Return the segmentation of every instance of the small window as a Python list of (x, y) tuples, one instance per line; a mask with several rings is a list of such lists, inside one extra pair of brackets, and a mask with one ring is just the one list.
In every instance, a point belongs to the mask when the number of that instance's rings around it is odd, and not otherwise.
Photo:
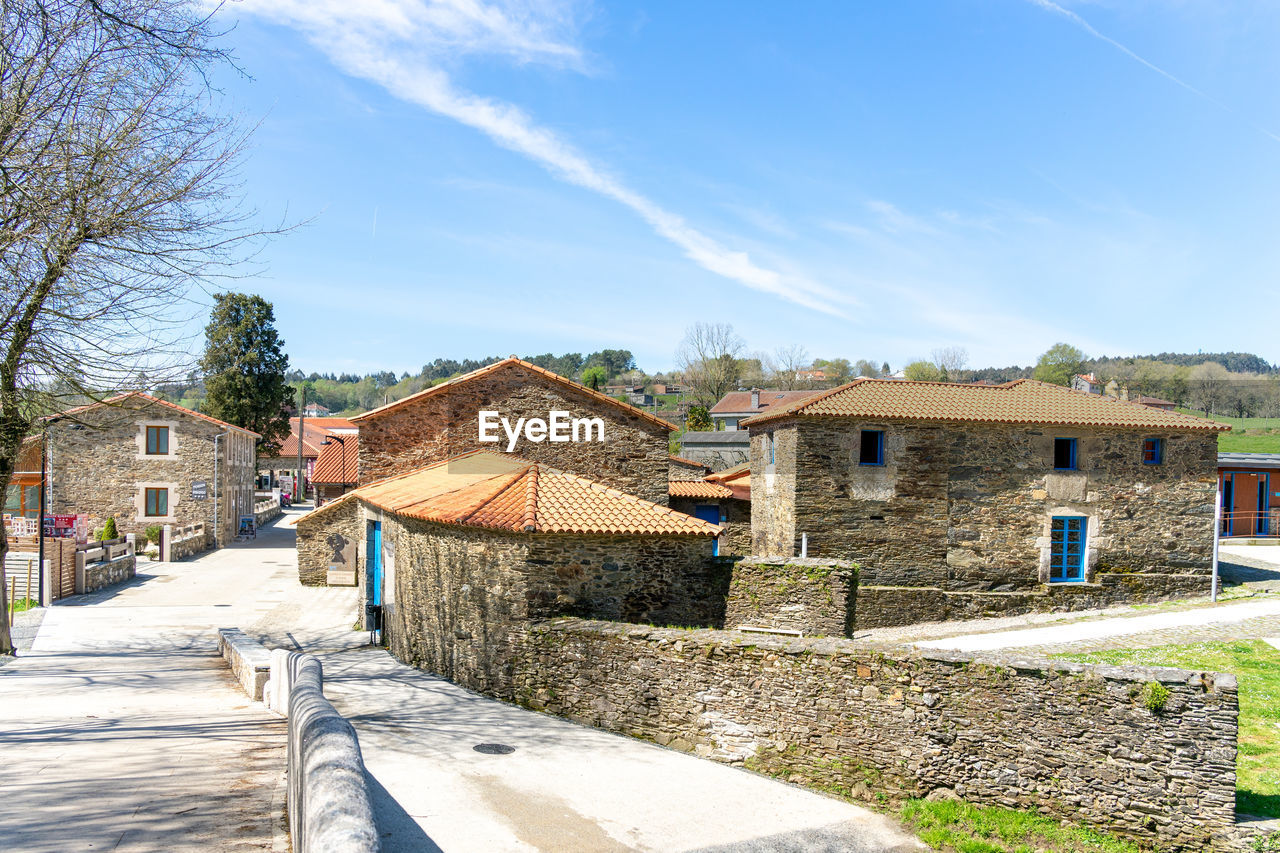
[(1143, 442), (1142, 460), (1144, 464), (1155, 465), (1163, 464), (1163, 438), (1146, 438)]
[(146, 455), (169, 455), (169, 426), (146, 426)]
[(862, 430), (861, 434), (859, 454), (859, 465), (884, 465), (884, 450), (883, 441), (884, 435), (883, 431), (871, 430)]
[(168, 488), (145, 488), (145, 515), (149, 517), (163, 517), (168, 515)]
[(1077, 457), (1076, 450), (1078, 441), (1074, 438), (1054, 438), (1054, 468), (1058, 470), (1075, 470), (1077, 466)]
[(774, 433), (765, 433), (765, 440), (767, 448), (768, 460), (768, 465), (775, 465), (776, 461), (776, 447)]

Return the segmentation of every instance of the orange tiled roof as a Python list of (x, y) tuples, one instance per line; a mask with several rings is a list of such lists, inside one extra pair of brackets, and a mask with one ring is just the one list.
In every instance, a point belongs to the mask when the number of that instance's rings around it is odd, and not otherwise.
[(668, 485), (669, 497), (692, 498), (724, 498), (733, 496), (732, 490), (726, 486), (704, 480), (695, 480), (691, 481), (671, 481)]
[(358, 437), (355, 433), (330, 434), (328, 438), (330, 443), (326, 445), (322, 440), (317, 459), (310, 479), (314, 484), (353, 484), (358, 482), (357, 472), (358, 462)]
[(151, 403), (160, 405), (222, 427), (260, 437), (259, 433), (240, 427), (139, 391), (122, 393), (95, 403), (80, 406), (52, 415), (46, 416), (45, 420), (53, 421), (63, 417), (87, 411), (100, 406), (111, 406), (120, 404), (127, 399), (135, 397)]
[(750, 413), (757, 414), (793, 404), (800, 400), (810, 398), (821, 392), (810, 390), (792, 390), (760, 389), (759, 394), (759, 406), (755, 407), (751, 405), (752, 391), (737, 391), (728, 393), (709, 410), (709, 414), (733, 414)]
[(1097, 427), (1166, 429), (1180, 431), (1226, 431), (1230, 426), (1205, 419), (1081, 392), (1059, 386), (1023, 379), (992, 386), (862, 378), (782, 409), (746, 419), (743, 424), (752, 426), (787, 416), (828, 416), (878, 419)]
[[(327, 430), (354, 430), (358, 428), (349, 418), (331, 416), (323, 417), (304, 417), (304, 423), (307, 427), (313, 425), (319, 428)], [(296, 422), (296, 417), (290, 420)]]
[(359, 500), (397, 514), (432, 522), (531, 533), (557, 533), (716, 536), (720, 527), (580, 477), (512, 456), (488, 451), (473, 451), (417, 470), (363, 486), (303, 517), (308, 520), (324, 515), (347, 500)]
[(709, 467), (704, 464), (696, 461), (674, 455), (670, 455), (669, 458), (670, 461), (678, 464), (705, 469)]
[(677, 430), (676, 426), (665, 420), (657, 417), (644, 410), (572, 381), (553, 372), (511, 356), (502, 360), (454, 378), (401, 399), (353, 417), (350, 421), (357, 422), (378, 417), (412, 401), (433, 395), (445, 393), (457, 386), (486, 376), (508, 366), (516, 366), (541, 375), (559, 385), (630, 414), (671, 431)]

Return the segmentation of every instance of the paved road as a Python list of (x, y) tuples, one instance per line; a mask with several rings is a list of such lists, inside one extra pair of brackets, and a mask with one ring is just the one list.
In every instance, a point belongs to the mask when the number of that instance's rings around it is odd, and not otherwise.
[[(374, 787), (385, 852), (445, 850), (449, 853), (487, 853), (493, 851), (768, 851), (841, 851), (847, 853), (927, 849), (883, 816), (851, 804), (702, 759), (494, 701), (397, 662), (384, 651), (367, 647), (323, 655), (326, 695), (355, 724)], [(473, 747), (488, 742), (514, 747), (510, 754), (483, 754)]]
[(232, 680), (216, 651), (216, 626), (259, 621), (287, 598), (293, 567), (293, 532), (266, 528), (256, 544), (235, 546), (180, 564), (143, 563), (134, 582), (88, 596), (75, 597), (46, 610), (30, 651), (0, 667), (0, 749), (6, 769), (0, 784), (0, 849), (7, 851), (239, 851), (283, 848), (278, 823), (284, 752), (284, 724), (247, 699)]

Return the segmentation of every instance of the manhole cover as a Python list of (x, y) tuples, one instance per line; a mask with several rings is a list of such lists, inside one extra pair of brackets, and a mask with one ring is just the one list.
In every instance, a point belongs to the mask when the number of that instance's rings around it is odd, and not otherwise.
[(473, 747), (474, 751), (484, 754), (497, 755), (502, 755), (509, 754), (515, 751), (515, 747), (506, 744), (494, 743), (480, 743)]

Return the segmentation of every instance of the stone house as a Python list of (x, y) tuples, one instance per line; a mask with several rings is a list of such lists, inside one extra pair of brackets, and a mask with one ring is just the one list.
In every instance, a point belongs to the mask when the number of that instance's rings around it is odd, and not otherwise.
[(1227, 427), (1212, 421), (1027, 380), (992, 386), (862, 379), (750, 420), (753, 553), (760, 556), (841, 558), (858, 564), (858, 627), (1038, 610), (1067, 609), (1209, 592), (1217, 433)]
[(87, 514), (91, 529), (114, 517), (121, 534), (141, 532), (153, 525), (180, 527), (204, 523), (207, 547), (217, 547), (233, 539), (239, 516), (254, 513), (255, 446), (258, 434), (137, 391), (45, 418), (49, 514)]
[(709, 409), (709, 414), (717, 430), (735, 431), (739, 429), (739, 424), (747, 418), (757, 416), (778, 408), (785, 407), (812, 396), (819, 392), (812, 390), (788, 390), (752, 389), (748, 391), (736, 391), (728, 393)]
[(300, 580), (305, 584), (324, 584), (332, 572), (357, 577), (366, 601), (383, 607), (385, 636), (394, 654), (404, 661), (464, 683), (495, 688), (508, 678), (513, 645), (528, 622), (564, 614), (645, 623), (712, 624), (722, 617), (723, 591), (716, 595), (718, 565), (710, 558), (718, 527), (571, 473), (501, 452), (475, 451), (364, 486), (297, 521)]
[(675, 475), (677, 462), (686, 464), (680, 473), (688, 473), (688, 466), (697, 464), (673, 456), (672, 463), (673, 470), (669, 490), (669, 504), (674, 509), (720, 526), (722, 531), (717, 540), (716, 556), (745, 556), (751, 553), (752, 545), (751, 522), (750, 469), (748, 464), (695, 478)]
[(335, 499), (356, 487), (358, 480), (358, 430), (340, 432), (332, 431), (319, 441), (319, 453), (311, 474), (312, 489), (322, 502)]
[(315, 417), (305, 416), (300, 419), (296, 417), (290, 418), (290, 433), (280, 442), (274, 446), (266, 448), (258, 456), (259, 487), (264, 489), (278, 487), (281, 483), (281, 477), (294, 477), (298, 469), (299, 448), (301, 445), (304, 483), (301, 496), (310, 495), (315, 467), (328, 441), (332, 444), (331, 436), (335, 434), (343, 436), (357, 433), (358, 429), (349, 419), (338, 417)]
[(544, 462), (654, 503), (667, 503), (669, 433), (677, 428), (663, 419), (513, 356), (350, 419), (360, 430), (358, 474), (361, 485), (436, 463), (475, 449), (511, 452), (531, 461)]

